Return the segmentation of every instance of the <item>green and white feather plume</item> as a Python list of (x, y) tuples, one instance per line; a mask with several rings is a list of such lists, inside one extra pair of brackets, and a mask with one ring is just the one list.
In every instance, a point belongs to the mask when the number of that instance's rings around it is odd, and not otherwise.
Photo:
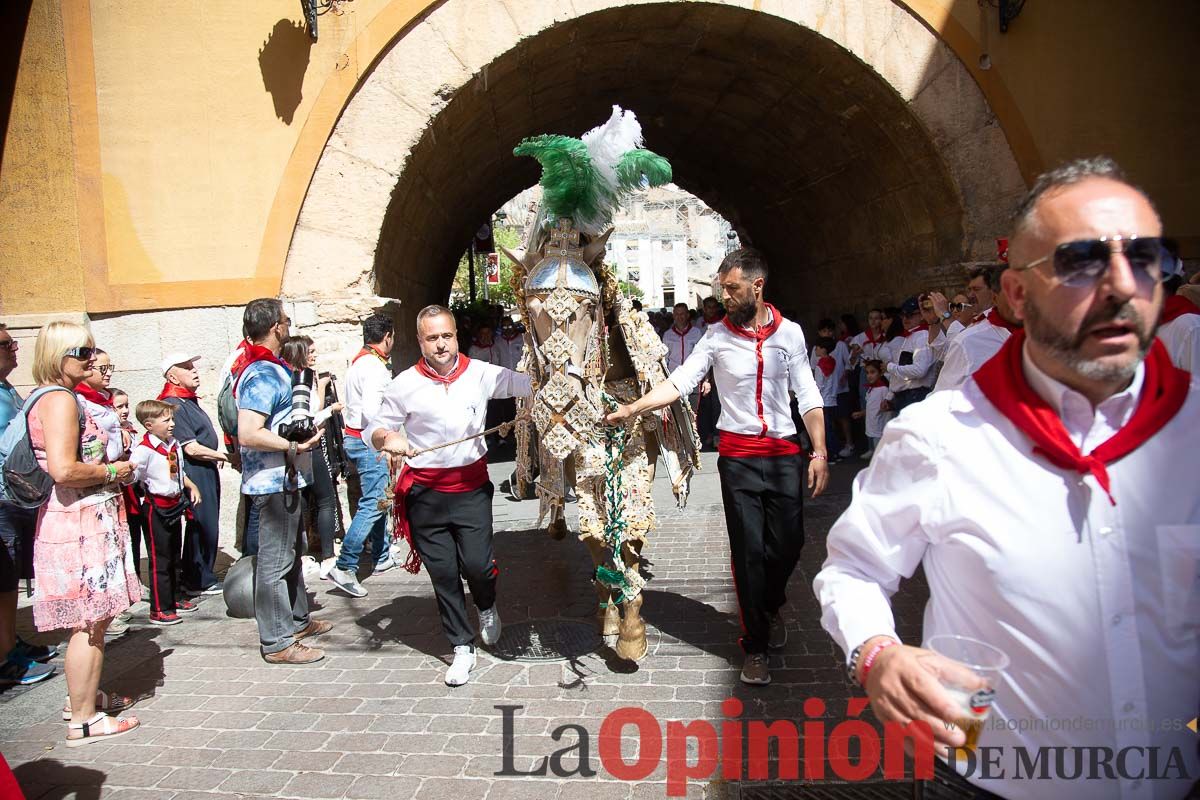
[(664, 185), (672, 180), (671, 166), (666, 159), (644, 148), (641, 127), (633, 112), (614, 106), (608, 122), (591, 130), (580, 139), (558, 135), (543, 135), (523, 140), (513, 153), (518, 156), (529, 156), (538, 160), (543, 170), (540, 182), (544, 193), (540, 224), (544, 225), (565, 217), (573, 220), (577, 229), (594, 236), (610, 226), (615, 211), (635, 191), (644, 187)]

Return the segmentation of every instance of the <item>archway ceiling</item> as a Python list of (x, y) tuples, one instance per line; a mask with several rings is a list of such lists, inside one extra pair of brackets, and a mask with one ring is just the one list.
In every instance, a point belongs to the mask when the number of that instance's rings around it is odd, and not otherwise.
[(832, 303), (840, 292), (818, 288), (817, 276), (849, 271), (840, 282), (861, 303), (864, 290), (882, 297), (901, 283), (904, 269), (961, 259), (963, 214), (955, 187), (927, 132), (895, 91), (871, 69), (832, 42), (793, 23), (758, 12), (699, 3), (631, 6), (593, 13), (552, 27), (502, 55), (456, 92), (414, 148), (395, 189), (375, 259), (381, 293), (399, 297), (403, 284), (423, 286), (431, 303), (445, 298), (454, 268), (474, 229), (507, 199), (539, 179), (535, 161), (512, 157), (512, 148), (525, 136), (551, 132), (578, 135), (607, 118), (614, 103), (634, 110), (642, 122), (647, 146), (672, 160), (676, 181), (731, 220), (746, 240), (765, 250), (775, 267), (768, 293), (780, 304), (802, 309), (815, 294)]

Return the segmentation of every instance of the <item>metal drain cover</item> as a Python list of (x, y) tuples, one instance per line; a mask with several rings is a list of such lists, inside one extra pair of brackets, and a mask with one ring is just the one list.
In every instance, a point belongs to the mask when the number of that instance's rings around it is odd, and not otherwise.
[(594, 623), (557, 619), (546, 619), (506, 625), (498, 642), (489, 649), (491, 654), (500, 660), (513, 661), (555, 661), (576, 658), (598, 650), (603, 643)]

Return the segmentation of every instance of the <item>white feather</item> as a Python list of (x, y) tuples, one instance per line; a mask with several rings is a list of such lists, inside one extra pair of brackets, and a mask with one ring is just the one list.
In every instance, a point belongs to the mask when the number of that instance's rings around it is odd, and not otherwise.
[(623, 111), (619, 105), (613, 105), (611, 116), (606, 122), (583, 135), (582, 140), (586, 146), (593, 165), (605, 189), (604, 196), (609, 199), (611, 207), (597, 219), (579, 220), (580, 228), (590, 234), (595, 234), (607, 226), (613, 212), (622, 198), (618, 188), (616, 168), (620, 159), (627, 151), (643, 147), (642, 129), (633, 111)]

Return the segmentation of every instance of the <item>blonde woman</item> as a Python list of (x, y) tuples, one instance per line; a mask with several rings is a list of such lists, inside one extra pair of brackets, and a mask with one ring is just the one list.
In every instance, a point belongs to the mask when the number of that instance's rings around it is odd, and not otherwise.
[(39, 398), (29, 418), (30, 438), (40, 463), (56, 483), (39, 517), (33, 555), (37, 580), (33, 609), (35, 627), (40, 631), (64, 629), (71, 631), (64, 664), (69, 696), (63, 717), (69, 720), (66, 744), (69, 748), (121, 736), (138, 728), (137, 718), (109, 716), (132, 706), (133, 700), (99, 691), (106, 630), (111, 620), (141, 598), (141, 587), (133, 566), (128, 540), (129, 532), (120, 499), (120, 484), (132, 477), (132, 465), (127, 461), (108, 462), (108, 436), (79, 404), (72, 390), (94, 374), (95, 346), (88, 329), (74, 323), (54, 322), (41, 329), (35, 345), (33, 375), (39, 387), (60, 386), (69, 391), (52, 391)]

